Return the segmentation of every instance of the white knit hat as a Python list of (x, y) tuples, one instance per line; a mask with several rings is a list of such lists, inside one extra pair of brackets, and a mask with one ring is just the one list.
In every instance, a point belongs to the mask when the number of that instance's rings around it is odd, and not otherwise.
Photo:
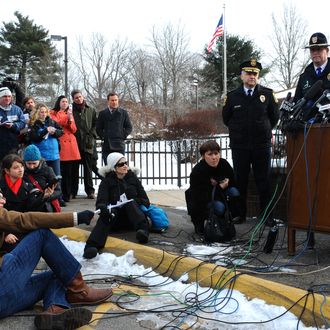
[(7, 87), (1, 87), (0, 90), (0, 97), (7, 96), (12, 96), (12, 94), (9, 88)]
[(125, 158), (126, 157), (122, 154), (117, 152), (112, 152), (114, 153), (110, 153), (107, 158), (107, 164), (110, 170), (114, 170), (115, 168), (115, 166), (121, 158)]

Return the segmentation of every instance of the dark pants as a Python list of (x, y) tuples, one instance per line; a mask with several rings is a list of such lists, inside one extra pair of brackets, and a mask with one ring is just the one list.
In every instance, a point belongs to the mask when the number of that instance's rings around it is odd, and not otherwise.
[(104, 247), (109, 232), (118, 230), (119, 229), (132, 229), (136, 230), (141, 229), (148, 231), (148, 223), (146, 218), (144, 214), (140, 209), (138, 205), (135, 201), (133, 201), (126, 204), (120, 208), (116, 208), (116, 216), (110, 222), (110, 216), (100, 216), (86, 243), (86, 247), (96, 247), (98, 250)]
[(72, 187), (71, 191), (73, 195), (77, 195), (78, 191), (79, 183), (79, 167), (80, 163), (83, 165), (83, 169), (84, 187), (86, 194), (89, 195), (94, 193), (94, 190), (92, 178), (92, 169), (94, 160), (93, 159), (93, 154), (88, 153), (86, 152), (80, 151), (81, 158), (80, 162), (75, 162), (73, 165), (72, 172)]
[(271, 162), (271, 147), (251, 150), (241, 149), (232, 149), (232, 155), (234, 171), (237, 182), (237, 186), (241, 195), (242, 203), (242, 215), (246, 217), (247, 209), (247, 194), (249, 175), (252, 166), (253, 173), (259, 196), (260, 206), (261, 212), (265, 210), (271, 198), (270, 178)]
[(79, 160), (73, 160), (71, 161), (61, 161), (61, 173), (62, 177), (61, 184), (63, 198), (66, 200), (70, 200), (72, 185), (74, 165), (76, 163), (78, 167), (78, 172), (79, 170)]

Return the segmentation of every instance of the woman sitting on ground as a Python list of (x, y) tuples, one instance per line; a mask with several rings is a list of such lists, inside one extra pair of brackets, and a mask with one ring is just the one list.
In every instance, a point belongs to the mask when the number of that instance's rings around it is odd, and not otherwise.
[[(2, 160), (2, 176), (0, 180), (0, 189), (6, 201), (6, 209), (20, 212), (37, 211), (42, 211), (44, 207), (45, 199), (49, 197), (54, 192), (50, 187), (44, 194), (33, 186), (32, 184), (24, 179), (24, 163), (20, 156), (16, 154), (9, 154)], [(11, 233), (8, 229), (5, 236), (5, 243), (2, 248), (3, 251), (11, 251), (18, 243), (23, 236), (20, 234)]]
[(48, 166), (42, 157), (39, 150), (35, 145), (31, 144), (24, 149), (23, 154), (23, 158), (25, 166), (24, 179), (32, 184), (36, 188), (44, 193), (44, 205), (41, 211), (50, 212), (60, 212), (61, 210), (59, 200), (61, 193), (60, 184), (58, 183), (60, 178), (56, 176), (52, 168)]
[[(38, 301), (43, 300), (45, 311), (35, 317), (34, 323), (37, 329), (49, 329), (66, 330), (75, 329), (89, 323), (93, 312), (84, 308), (71, 308), (72, 305), (94, 305), (102, 303), (112, 295), (112, 289), (94, 289), (87, 286), (80, 271), (81, 266), (59, 239), (49, 228), (56, 228), (71, 227), (78, 224), (85, 224), (89, 225), (95, 213), (88, 210), (76, 213), (48, 213), (36, 212), (26, 213), (10, 212), (3, 208), (5, 201), (0, 192), (0, 249), (3, 242), (3, 231), (8, 230), (26, 234), (17, 247), (9, 253), (5, 254), (0, 260), (0, 319), (33, 307)], [(41, 257), (45, 260), (50, 270), (33, 274), (36, 267)]]
[[(104, 178), (101, 182), (99, 188), (96, 203), (96, 209), (100, 209), (100, 216), (86, 243), (83, 256), (88, 259), (93, 258), (97, 255), (98, 251), (104, 247), (109, 231), (132, 228), (136, 230), (136, 238), (139, 243), (147, 243), (149, 234), (148, 222), (144, 213), (140, 210), (139, 206), (143, 205), (148, 208), (150, 204), (148, 197), (140, 181), (134, 172), (129, 169), (126, 158), (120, 153), (115, 152), (108, 155), (107, 160), (107, 165), (101, 168), (99, 172)], [(119, 207), (112, 208), (109, 211), (108, 205), (115, 206), (118, 202), (133, 199)]]
[[(216, 187), (214, 199), (214, 211), (217, 216), (223, 216), (226, 210), (224, 198), (229, 197), (229, 206), (233, 217), (240, 216), (240, 195), (238, 190), (235, 186), (234, 172), (229, 162), (221, 157), (219, 144), (215, 141), (211, 140), (202, 144), (199, 150), (202, 158), (194, 167), (190, 175), (190, 186), (186, 193), (187, 210), (190, 216), (197, 234), (203, 234), (204, 230), (204, 223), (208, 216), (211, 205), (213, 187)], [(238, 218), (236, 222), (240, 222)]]

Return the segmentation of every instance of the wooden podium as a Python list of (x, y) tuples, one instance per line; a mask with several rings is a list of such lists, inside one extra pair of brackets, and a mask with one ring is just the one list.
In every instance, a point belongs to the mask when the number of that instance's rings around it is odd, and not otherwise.
[[(293, 134), (287, 134), (287, 173), (288, 179), (287, 204), (288, 226), (288, 251), (290, 255), (295, 253), (295, 238), (296, 229), (308, 230), (310, 223), (313, 231), (330, 233), (330, 125), (322, 125), (318, 124), (306, 129), (308, 132), (305, 139), (303, 130)], [(305, 166), (308, 165), (308, 170)]]

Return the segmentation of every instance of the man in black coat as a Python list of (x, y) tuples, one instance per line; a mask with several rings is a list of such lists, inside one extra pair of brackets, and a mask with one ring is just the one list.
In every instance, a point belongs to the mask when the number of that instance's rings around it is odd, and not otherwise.
[(132, 131), (132, 125), (129, 117), (127, 111), (119, 107), (119, 99), (118, 94), (114, 93), (110, 93), (107, 95), (108, 107), (100, 112), (96, 124), (96, 131), (99, 137), (103, 140), (102, 153), (102, 158), (106, 166), (107, 164), (107, 157), (110, 153), (114, 152), (118, 152), (124, 155), (125, 153), (125, 140)]
[(240, 207), (239, 192), (235, 185), (234, 173), (232, 167), (225, 159), (221, 158), (219, 144), (215, 141), (211, 140), (202, 144), (199, 151), (202, 158), (194, 167), (190, 175), (190, 186), (186, 193), (187, 209), (195, 228), (196, 234), (202, 234), (204, 231), (204, 223), (208, 216), (211, 205), (213, 188), (216, 187), (214, 195), (214, 210), (216, 215), (221, 217), (224, 215), (226, 208), (225, 198), (229, 197), (229, 206), (233, 216), (240, 216)]
[(243, 200), (243, 218), (241, 221), (245, 221), (247, 209), (246, 205), (248, 181), (251, 165), (259, 195), (261, 212), (265, 210), (269, 203), (271, 198), (270, 178), (271, 160), (271, 148), (272, 130), (278, 122), (279, 116), (277, 101), (272, 90), (258, 84), (259, 73), (262, 68), (261, 64), (254, 59), (244, 62), (240, 66), (242, 85), (234, 91), (229, 92), (226, 98), (222, 113), (224, 125), (228, 126), (234, 171), (239, 190)]

